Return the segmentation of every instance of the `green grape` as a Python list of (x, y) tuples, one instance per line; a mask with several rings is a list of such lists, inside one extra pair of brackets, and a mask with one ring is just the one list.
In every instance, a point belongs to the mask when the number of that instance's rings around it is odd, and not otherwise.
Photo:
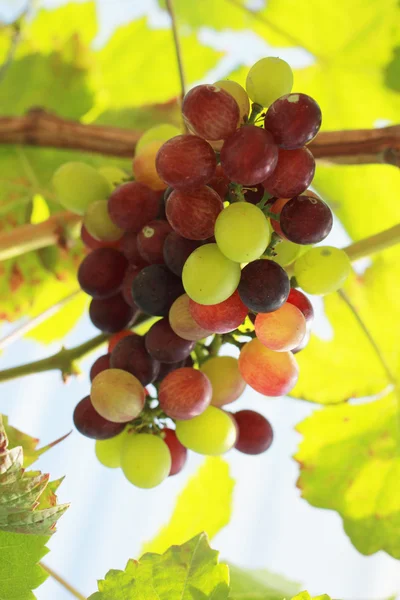
[(262, 255), (269, 243), (270, 239), (270, 230), (267, 219), (261, 210), (256, 206), (250, 203), (244, 202), (237, 202), (224, 209), (218, 216), (215, 225), (215, 231), (214, 233), (218, 247), (224, 255), (232, 261), (240, 263), (249, 262), (257, 259)]
[(169, 124), (161, 124), (152, 127), (143, 133), (136, 145), (135, 154), (139, 154), (144, 147), (148, 144), (155, 141), (165, 142), (174, 137), (181, 134), (181, 130), (177, 127), (173, 125)]
[(141, 488), (152, 488), (160, 484), (163, 480), (167, 478), (170, 472), (172, 463), (170, 451), (166, 443), (158, 436), (146, 433), (140, 433), (138, 434), (131, 434), (126, 437), (121, 450), (121, 464), (123, 472), (126, 478), (134, 485)]
[(191, 299), (200, 304), (209, 305), (216, 304), (222, 302), (231, 296), (238, 286), (241, 272), (239, 264), (232, 261), (225, 257), (219, 249), (217, 244), (207, 244), (196, 249), (188, 258), (183, 268), (182, 279), (185, 290), (187, 294)]
[(52, 182), (58, 202), (65, 208), (79, 215), (83, 215), (87, 209), (89, 205), (95, 201), (106, 199), (109, 195), (110, 191), (110, 187), (106, 178), (93, 167), (84, 163), (78, 162), (68, 162), (59, 167), (53, 176)]
[(311, 249), (297, 259), (294, 265), (294, 273), (299, 286), (307, 293), (311, 294), (322, 295), (328, 294), (338, 290), (343, 285), (351, 270), (351, 264), (346, 252), (340, 249), (329, 246), (319, 246)]
[(246, 81), (246, 90), (252, 101), (264, 107), (270, 106), (274, 101), (282, 96), (290, 93), (293, 85), (293, 73), (288, 63), (277, 57), (268, 57), (260, 60), (253, 65), (248, 73)]
[(241, 121), (248, 117), (250, 110), (250, 103), (249, 98), (246, 92), (242, 86), (235, 81), (227, 80), (220, 80), (213, 84), (213, 85), (222, 89), (229, 93), (236, 101), (239, 107)]
[(276, 255), (272, 257), (272, 260), (277, 263), (281, 266), (284, 267), (294, 262), (302, 253), (305, 247), (301, 245), (291, 242), (287, 240), (283, 240), (276, 245), (275, 249)]
[(99, 200), (92, 203), (88, 208), (84, 216), (83, 223), (90, 235), (98, 241), (116, 241), (121, 238), (124, 233), (124, 231), (112, 222), (108, 210), (108, 200)]
[(189, 420), (181, 421), (176, 421), (176, 434), (180, 442), (187, 448), (200, 454), (209, 455), (219, 455), (224, 453), (233, 447), (236, 442), (237, 436), (237, 431), (235, 423), (232, 416), (219, 408), (210, 405), (202, 414)]
[(117, 468), (121, 466), (121, 452), (122, 446), (127, 435), (127, 428), (114, 437), (103, 440), (96, 440), (95, 447), (95, 453), (97, 458), (101, 464), (109, 468)]
[(111, 165), (112, 166), (106, 166), (98, 168), (98, 172), (106, 178), (109, 184), (109, 188), (110, 194), (114, 188), (121, 184), (129, 178), (126, 172), (119, 168)]

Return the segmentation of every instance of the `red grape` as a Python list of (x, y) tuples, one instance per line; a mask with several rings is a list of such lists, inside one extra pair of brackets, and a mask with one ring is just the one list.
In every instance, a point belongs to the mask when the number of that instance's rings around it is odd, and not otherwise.
[(328, 205), (322, 200), (317, 198), (303, 195), (293, 197), (286, 203), (281, 212), (280, 219), (280, 225), (286, 238), (292, 242), (299, 244), (315, 244), (325, 239), (332, 229), (333, 221), (332, 213)]
[(141, 269), (133, 265), (129, 265), (125, 273), (122, 285), (121, 292), (123, 296), (125, 301), (133, 308), (137, 308), (132, 295), (132, 288), (133, 282), (137, 275), (140, 273)]
[(174, 332), (166, 318), (164, 318), (154, 323), (146, 335), (145, 338), (146, 349), (153, 358), (161, 362), (171, 363), (180, 361), (186, 359), (195, 346), (195, 342), (186, 340), (180, 337)]
[(291, 288), (287, 301), (288, 303), (292, 304), (298, 308), (303, 314), (306, 320), (307, 324), (312, 324), (314, 317), (314, 312), (313, 307), (310, 301), (304, 293), (297, 289)]
[(93, 251), (84, 258), (79, 267), (78, 272), (78, 281), (82, 290), (93, 297), (100, 298), (105, 298), (117, 293), (121, 287), (128, 264), (126, 257), (120, 252), (112, 248), (100, 248)]
[(246, 454), (255, 455), (263, 453), (271, 446), (273, 439), (273, 431), (270, 423), (265, 417), (256, 411), (248, 410), (242, 410), (232, 414), (236, 422), (238, 429), (238, 436), (235, 448), (241, 452)]
[(273, 172), (276, 166), (278, 158), (278, 149), (271, 135), (264, 130), (252, 125), (246, 125), (237, 130), (233, 135), (226, 140), (221, 150), (221, 164), (224, 171), (230, 180), (240, 184), (251, 186), (261, 183), (269, 177)]
[(315, 161), (313, 156), (309, 149), (305, 147), (295, 150), (286, 150), (280, 149), (276, 166), (272, 174), (266, 177), (262, 182), (264, 187), (269, 194), (282, 198), (291, 198), (303, 192), (310, 184), (314, 176), (315, 170)]
[[(209, 187), (210, 186), (223, 200), (227, 194), (229, 190), (229, 183), (230, 183), (229, 179), (224, 172), (221, 165), (218, 164), (214, 175), (208, 183)], [(264, 190), (262, 187), (262, 191), (264, 194)]]
[(160, 367), (160, 363), (149, 355), (145, 346), (144, 338), (138, 335), (134, 334), (120, 340), (115, 347), (111, 354), (110, 364), (111, 368), (121, 369), (130, 373), (138, 379), (143, 386), (150, 384), (157, 378)]
[(166, 213), (169, 223), (176, 232), (185, 238), (193, 240), (205, 240), (213, 235), (215, 222), (219, 214), (224, 208), (223, 203), (219, 195), (208, 186), (203, 186), (191, 191), (174, 190), (170, 195), (166, 204)]
[(134, 335), (134, 333), (130, 330), (120, 330), (122, 331), (116, 333), (110, 337), (108, 344), (108, 352), (111, 353), (120, 340), (125, 338), (126, 337)]
[(93, 381), (97, 374), (109, 368), (110, 368), (110, 353), (104, 355), (102, 355), (96, 359), (96, 360), (93, 364), (90, 370), (90, 381)]
[(191, 341), (198, 341), (205, 338), (213, 332), (200, 326), (194, 319), (190, 312), (189, 307), (190, 298), (186, 294), (182, 294), (173, 304), (169, 312), (169, 322), (173, 330), (178, 336)]
[(244, 190), (245, 195), (245, 199), (246, 201), (256, 205), (260, 202), (263, 197), (265, 193), (264, 187), (263, 187), (262, 183), (260, 183), (256, 185), (255, 184), (254, 188)]
[(90, 304), (89, 315), (94, 326), (106, 333), (115, 333), (127, 327), (132, 320), (135, 312), (125, 301), (121, 294), (117, 294), (108, 298), (93, 298)]
[(151, 265), (141, 270), (134, 280), (132, 286), (132, 295), (134, 303), (144, 312), (153, 316), (166, 316), (171, 306), (176, 299), (184, 293), (184, 289), (181, 280), (163, 265)]
[(198, 325), (212, 332), (220, 334), (227, 333), (234, 330), (242, 324), (248, 313), (248, 309), (242, 301), (237, 290), (228, 299), (220, 303), (213, 305), (201, 305), (190, 299), (189, 304), (190, 313)]
[(108, 200), (108, 209), (111, 220), (119, 227), (125, 230), (137, 232), (151, 220), (156, 218), (159, 210), (159, 194), (145, 185), (136, 181), (123, 183), (113, 191)]
[(142, 257), (139, 252), (138, 247), (138, 242), (137, 240), (138, 234), (134, 232), (126, 232), (120, 240), (119, 240), (121, 252), (125, 255), (129, 262), (137, 267), (142, 268), (148, 264)]
[(287, 302), (275, 311), (268, 313), (259, 313), (256, 318), (255, 323), (255, 330), (257, 338), (268, 348), (277, 352), (287, 351), (292, 350), (300, 345), (306, 333), (307, 327), (305, 318), (303, 314), (297, 307)]
[(280, 396), (285, 395), (291, 391), (296, 383), (298, 378), (298, 366), (291, 352), (275, 352), (267, 348), (256, 338), (243, 346), (239, 357), (239, 368), (242, 376), (246, 383), (258, 392), (267, 396)]
[(96, 412), (91, 402), (90, 396), (85, 396), (76, 406), (73, 415), (73, 421), (76, 428), (81, 434), (92, 439), (101, 440), (108, 439), (116, 436), (124, 429), (125, 425), (124, 423), (117, 423), (106, 420)]
[(216, 167), (216, 159), (214, 151), (206, 141), (199, 137), (192, 135), (179, 135), (164, 143), (161, 147), (156, 158), (156, 166), (159, 176), (169, 185), (177, 189), (192, 189), (208, 183), (214, 175)]
[(290, 285), (288, 276), (285, 270), (279, 265), (272, 260), (264, 259), (260, 259), (250, 263), (242, 270), (240, 282), (238, 288), (239, 295), (244, 304), (252, 311), (266, 313), (271, 312), (276, 310), (286, 302), (290, 289)]
[(189, 128), (196, 134), (204, 139), (213, 141), (225, 139), (235, 132), (239, 124), (240, 116), (240, 112), (238, 104), (234, 98), (224, 90), (216, 86), (203, 84), (195, 87), (186, 94), (183, 101), (182, 112), (185, 121)]
[(174, 419), (187, 420), (195, 417), (202, 413), (209, 406), (212, 395), (212, 386), (207, 376), (200, 371), (189, 367), (185, 367), (176, 370), (166, 376), (161, 383), (159, 389), (159, 402), (162, 409), (168, 416)]
[(170, 224), (164, 220), (154, 220), (146, 224), (139, 233), (137, 239), (138, 249), (142, 257), (150, 264), (164, 264), (163, 252), (163, 248), (165, 240), (168, 235), (172, 230)]
[(174, 430), (168, 428), (164, 428), (161, 433), (161, 437), (167, 445), (169, 449), (171, 454), (171, 458), (172, 462), (170, 471), (169, 476), (173, 476), (181, 471), (185, 465), (187, 458), (187, 450), (179, 441)]
[(173, 273), (179, 277), (181, 277), (184, 264), (191, 253), (202, 244), (200, 241), (190, 240), (186, 239), (174, 232), (172, 232), (167, 237), (164, 244), (163, 252), (165, 264)]
[(273, 136), (275, 141), (280, 148), (289, 149), (296, 149), (300, 148), (311, 141), (316, 135), (320, 129), (322, 118), (320, 107), (313, 98), (305, 94), (299, 93), (291, 93), (277, 99), (268, 109), (265, 119), (265, 129), (269, 131)]
[[(279, 198), (270, 204), (270, 211), (274, 214), (280, 215), (281, 211), (283, 207), (290, 199), (284, 198)], [(271, 225), (276, 233), (282, 238), (286, 239), (281, 229), (279, 221), (271, 218)]]
[(113, 241), (102, 241), (98, 240), (91, 236), (84, 225), (82, 223), (81, 229), (81, 233), (80, 233), (82, 241), (85, 246), (93, 250), (101, 248), (109, 248), (120, 249), (120, 239)]

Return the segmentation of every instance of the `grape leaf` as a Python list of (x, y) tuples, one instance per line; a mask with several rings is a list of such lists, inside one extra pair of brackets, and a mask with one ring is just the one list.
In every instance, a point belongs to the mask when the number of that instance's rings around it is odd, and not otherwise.
[(130, 560), (127, 565), (125, 571), (112, 570), (108, 572), (105, 579), (98, 582), (99, 591), (90, 596), (89, 600), (227, 600), (229, 592), (229, 574), (227, 565), (218, 563), (218, 553), (210, 548), (206, 534), (202, 533), (180, 546), (172, 546), (163, 554), (148, 553), (143, 555), (139, 561)]
[(312, 597), (311, 596), (307, 591), (303, 591), (296, 595), (292, 600), (331, 600), (329, 596), (326, 594), (316, 596)]
[(393, 57), (387, 66), (385, 70), (385, 82), (387, 86), (397, 92), (400, 92), (400, 46), (393, 49)]
[(303, 436), (296, 458), (300, 465), (300, 475), (298, 485), (304, 498), (314, 506), (337, 511), (342, 517), (345, 531), (354, 545), (362, 554), (370, 555), (382, 549), (395, 558), (400, 558), (400, 488), (398, 484), (400, 475), (399, 431), (398, 399), (391, 393), (384, 398), (360, 405), (344, 405), (325, 408), (314, 413), (296, 427)]
[(233, 565), (229, 564), (230, 582), (230, 600), (282, 600), (286, 598), (290, 598), (300, 589), (300, 585), (289, 581), (284, 578), (271, 573), (263, 569), (253, 570), (243, 569)]
[(232, 497), (234, 481), (230, 475), (228, 464), (222, 459), (218, 457), (208, 457), (200, 468), (189, 480), (185, 488), (179, 496), (172, 516), (168, 524), (164, 526), (152, 541), (145, 543), (142, 549), (143, 552), (163, 552), (173, 544), (179, 544), (202, 531), (206, 532), (211, 539), (225, 526), (229, 523), (232, 509)]

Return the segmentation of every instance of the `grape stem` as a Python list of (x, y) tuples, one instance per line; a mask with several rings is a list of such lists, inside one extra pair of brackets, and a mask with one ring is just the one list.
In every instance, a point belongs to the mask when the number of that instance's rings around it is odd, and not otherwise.
[[(180, 82), (181, 89), (180, 100), (180, 105), (182, 106), (183, 101), (186, 91), (185, 77), (184, 73), (183, 60), (179, 36), (175, 12), (173, 2), (173, 0), (166, 0), (166, 7), (171, 19), (171, 24), (175, 50)], [(183, 125), (185, 133), (189, 133), (185, 122), (183, 122)]]
[(86, 597), (82, 595), (79, 591), (70, 584), (63, 578), (48, 566), (42, 562), (39, 562), (40, 566), (54, 579), (65, 589), (73, 596), (79, 600), (86, 600)]
[(255, 124), (256, 120), (258, 119), (260, 114), (264, 109), (262, 106), (256, 103), (253, 103), (252, 106), (251, 112), (247, 123), (250, 124)]
[(271, 240), (263, 255), (264, 256), (268, 257), (272, 257), (276, 256), (275, 248), (282, 240), (282, 239), (277, 233), (273, 232), (271, 236)]

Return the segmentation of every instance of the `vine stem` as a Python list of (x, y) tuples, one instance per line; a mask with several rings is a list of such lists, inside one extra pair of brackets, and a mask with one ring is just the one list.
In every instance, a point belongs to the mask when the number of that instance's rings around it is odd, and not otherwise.
[[(186, 91), (186, 87), (182, 53), (177, 24), (176, 16), (174, 8), (173, 0), (166, 0), (166, 6), (171, 19), (171, 24), (173, 37), (176, 57), (181, 88), (180, 101), (180, 105), (182, 106), (183, 101)], [(188, 130), (185, 122), (183, 123), (186, 134)]]
[(79, 600), (86, 600), (86, 597), (84, 596), (75, 588), (57, 573), (47, 565), (40, 561), (39, 565), (54, 579), (63, 587), (73, 596)]
[(371, 255), (400, 243), (400, 224), (399, 224), (362, 240), (355, 242), (344, 248), (344, 249), (352, 262)]

